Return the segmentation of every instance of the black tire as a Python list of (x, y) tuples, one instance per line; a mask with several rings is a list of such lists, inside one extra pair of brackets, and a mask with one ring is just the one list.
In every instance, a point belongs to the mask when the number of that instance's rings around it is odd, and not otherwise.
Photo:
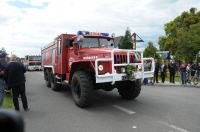
[(72, 94), (75, 104), (82, 108), (87, 107), (90, 103), (91, 99), (89, 98), (91, 98), (91, 94), (94, 86), (93, 85), (92, 79), (90, 75), (86, 72), (82, 71), (78, 71), (74, 73), (72, 78), (71, 85), (71, 90)]
[(50, 72), (46, 71), (45, 71), (44, 75), (45, 73), (45, 82), (47, 87), (50, 88), (51, 86), (50, 76)]
[(55, 91), (59, 91), (61, 88), (61, 84), (58, 84), (55, 76), (51, 71), (51, 82), (50, 80), (51, 85), (51, 89)]
[(119, 86), (118, 87), (118, 91), (121, 96), (123, 99), (132, 100), (139, 96), (141, 89), (141, 80), (138, 80), (134, 81), (127, 81), (121, 82)]

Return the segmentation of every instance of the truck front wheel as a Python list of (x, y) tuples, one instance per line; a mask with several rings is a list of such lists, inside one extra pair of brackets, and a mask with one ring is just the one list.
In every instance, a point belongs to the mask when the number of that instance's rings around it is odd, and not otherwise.
[(73, 98), (77, 106), (78, 105), (80, 107), (85, 107), (89, 105), (91, 100), (90, 100), (92, 89), (93, 91), (93, 84), (91, 76), (86, 72), (82, 71), (78, 71), (74, 73), (72, 78), (71, 85), (71, 89)]
[(55, 91), (59, 91), (61, 87), (61, 84), (59, 84), (58, 85), (57, 80), (54, 74), (51, 72), (51, 89)]
[(118, 91), (121, 96), (123, 99), (127, 99), (129, 100), (134, 99), (139, 96), (141, 89), (141, 80), (137, 80), (135, 81), (125, 81), (120, 83), (118, 87)]
[(50, 74), (50, 72), (49, 71), (45, 71), (44, 73), (46, 86), (49, 88), (51, 87)]

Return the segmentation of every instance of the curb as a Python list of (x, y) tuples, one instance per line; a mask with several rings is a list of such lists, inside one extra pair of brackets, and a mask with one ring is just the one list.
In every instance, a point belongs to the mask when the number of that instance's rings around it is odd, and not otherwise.
[(164, 82), (166, 83), (160, 83), (150, 84), (150, 83), (146, 85), (142, 85), (145, 86), (178, 86), (187, 87), (191, 87), (200, 88), (200, 85), (195, 85), (189, 84), (183, 85), (177, 82), (175, 83)]

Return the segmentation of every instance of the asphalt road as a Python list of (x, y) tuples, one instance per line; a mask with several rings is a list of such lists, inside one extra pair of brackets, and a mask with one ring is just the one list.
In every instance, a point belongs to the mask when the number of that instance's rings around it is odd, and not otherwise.
[(66, 89), (59, 92), (55, 92), (45, 86), (42, 72), (30, 72), (26, 74), (27, 78), (27, 95), (31, 110), (28, 112), (21, 112), (25, 119), (26, 125), (26, 132), (200, 132), (200, 88), (185, 87), (179, 86), (143, 86), (140, 96), (134, 101), (127, 101), (121, 99), (116, 90), (110, 92), (98, 91), (94, 93), (92, 106), (86, 109), (81, 109), (74, 104), (70, 91)]

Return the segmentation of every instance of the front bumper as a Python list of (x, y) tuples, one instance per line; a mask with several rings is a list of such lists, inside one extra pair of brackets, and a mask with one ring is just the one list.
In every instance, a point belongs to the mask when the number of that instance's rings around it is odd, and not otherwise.
[[(127, 80), (126, 75), (125, 73), (118, 74), (116, 73), (114, 74), (98, 75), (96, 75), (96, 83), (102, 83), (111, 82), (113, 84), (117, 81), (123, 81)], [(139, 79), (150, 78), (154, 76), (154, 71), (150, 71), (148, 72), (135, 72), (134, 75), (135, 78), (133, 80)]]
[[(112, 51), (111, 58), (100, 58), (95, 60), (95, 67), (96, 79), (96, 83), (109, 83), (109, 82), (114, 85), (116, 81), (122, 81), (127, 80), (126, 78), (126, 74), (124, 73), (117, 73), (115, 69), (115, 67), (120, 66), (127, 66), (129, 64), (137, 66), (142, 68), (142, 69), (133, 73), (134, 79), (132, 80), (140, 79), (149, 78), (154, 76), (155, 63), (153, 58), (143, 58), (143, 54), (141, 58), (142, 62), (140, 63), (130, 63), (128, 60), (128, 63), (124, 64), (114, 64), (114, 51), (116, 51), (116, 49)], [(112, 63), (112, 71), (111, 73), (107, 73), (103, 75), (99, 75), (98, 70), (98, 63), (102, 61), (111, 61)], [(144, 71), (144, 67), (143, 62), (145, 61), (147, 60), (151, 61), (152, 65), (151, 64), (151, 69), (148, 71)], [(121, 50), (123, 51), (127, 51), (127, 57), (131, 54), (129, 53), (134, 51), (132, 50)], [(119, 51), (118, 48), (117, 51)], [(129, 60), (129, 58), (126, 59)], [(142, 52), (141, 53), (142, 55)]]

